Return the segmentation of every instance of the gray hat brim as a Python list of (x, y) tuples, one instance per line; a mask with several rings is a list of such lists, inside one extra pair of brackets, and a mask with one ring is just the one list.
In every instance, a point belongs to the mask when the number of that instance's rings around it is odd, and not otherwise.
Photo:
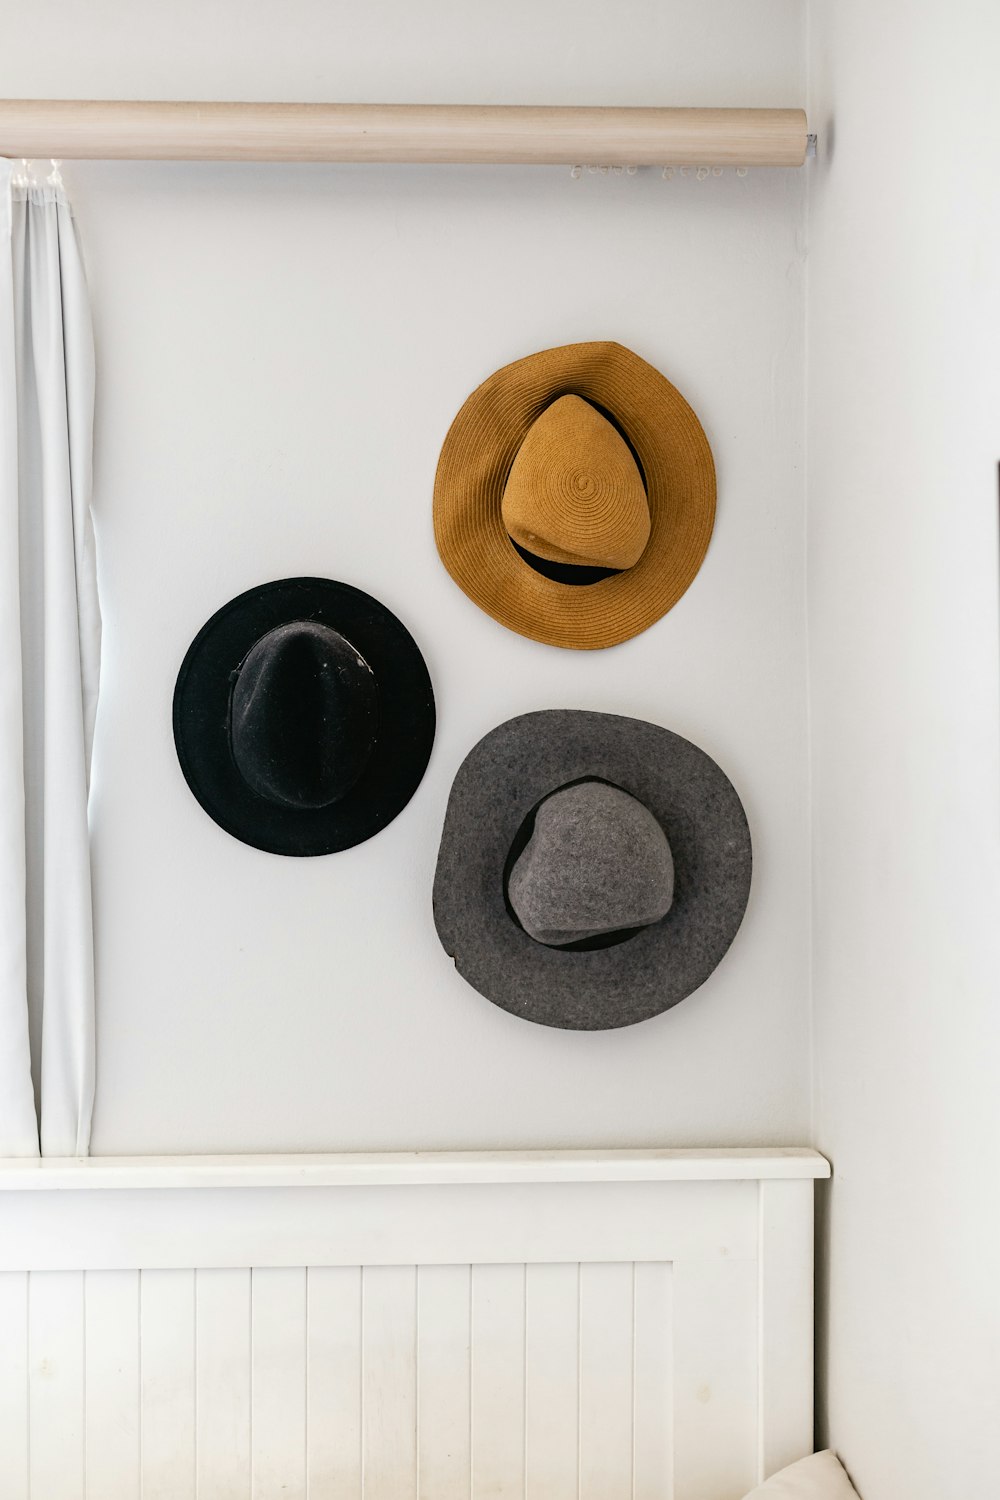
[[(439, 937), (463, 978), (494, 1004), (526, 1020), (563, 1029), (602, 1030), (632, 1025), (664, 1012), (701, 986), (721, 961), (739, 929), (749, 897), (752, 863), (750, 834), (742, 802), (725, 773), (703, 750), (663, 727), (626, 717), (580, 710), (544, 710), (509, 719), (480, 740), (458, 769), (447, 807), (433, 890), (434, 918)], [(530, 810), (558, 787), (591, 776), (623, 788), (649, 808), (666, 833), (675, 867), (674, 902), (664, 918), (615, 946), (585, 951), (557, 950), (536, 942), (513, 920), (505, 901), (504, 866), (515, 838)]]

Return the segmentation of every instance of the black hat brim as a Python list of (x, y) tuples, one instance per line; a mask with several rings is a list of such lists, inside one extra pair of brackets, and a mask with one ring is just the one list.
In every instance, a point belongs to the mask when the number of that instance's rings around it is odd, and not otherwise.
[[(243, 842), (267, 852), (296, 856), (322, 855), (351, 848), (378, 833), (402, 811), (421, 781), (429, 759), (435, 733), (435, 706), (430, 678), (420, 650), (401, 622), (379, 600), (347, 584), (319, 578), (283, 579), (253, 588), (229, 601), (208, 620), (195, 637), (179, 670), (173, 701), (173, 734), (182, 771), (197, 800), (218, 825)], [(370, 760), (353, 788), (339, 801), (317, 810), (284, 807), (254, 792), (238, 771), (230, 749), (229, 706), (233, 678), (253, 645), (269, 631), (282, 624), (304, 620), (320, 622), (339, 632), (358, 650), (373, 671), (379, 694), (379, 729)]]
[[(526, 1020), (563, 1029), (604, 1030), (635, 1024), (669, 1009), (702, 985), (723, 958), (739, 929), (749, 897), (752, 863), (749, 827), (739, 795), (720, 767), (699, 747), (660, 726), (624, 717), (579, 710), (549, 710), (525, 714), (499, 725), (475, 746), (458, 770), (449, 799), (434, 882), (434, 917), (439, 937), (463, 978), (494, 1004)], [(559, 950), (537, 943), (513, 920), (505, 900), (504, 869), (511, 846), (531, 809), (559, 786), (593, 776), (623, 788), (650, 809), (666, 833), (675, 865), (674, 902), (664, 918), (614, 946), (584, 951)]]

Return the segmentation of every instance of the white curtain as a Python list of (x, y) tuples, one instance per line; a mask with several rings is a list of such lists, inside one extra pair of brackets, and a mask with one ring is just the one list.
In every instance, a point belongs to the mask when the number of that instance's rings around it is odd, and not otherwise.
[(71, 211), (58, 180), (41, 181), (7, 161), (0, 161), (0, 1155), (84, 1155), (88, 1152), (94, 1088), (94, 979), (90, 863), (87, 810), (91, 745), (98, 686), (100, 624), (90, 503), (94, 383), (93, 340), (86, 283)]

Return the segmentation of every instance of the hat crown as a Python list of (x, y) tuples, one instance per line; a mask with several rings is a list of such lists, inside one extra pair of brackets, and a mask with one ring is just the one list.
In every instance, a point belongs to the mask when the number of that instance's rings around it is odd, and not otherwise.
[(326, 807), (339, 800), (355, 785), (370, 758), (378, 728), (378, 692), (374, 675), (364, 658), (342, 634), (317, 621), (294, 621), (276, 627), (260, 638), (247, 654), (235, 678), (230, 705), (230, 744), (235, 765), (251, 789), (269, 801), (305, 811)]
[(574, 394), (560, 396), (535, 419), (524, 439), (507, 476), (501, 509), (507, 533), (520, 547), (551, 562), (624, 570), (638, 562), (650, 537), (651, 520), (643, 478), (627, 443), (609, 420), (589, 402)]
[(558, 789), (537, 808), (531, 837), (511, 869), (507, 890), (509, 902), (525, 931), (539, 943), (560, 946), (615, 932), (647, 926), (660, 920), (672, 906), (675, 866), (664, 830), (646, 806), (624, 790), (601, 781), (589, 780)]

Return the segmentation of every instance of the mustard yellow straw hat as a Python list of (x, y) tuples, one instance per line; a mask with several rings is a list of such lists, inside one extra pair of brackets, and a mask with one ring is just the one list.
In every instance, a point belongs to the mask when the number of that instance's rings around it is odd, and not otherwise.
[(501, 368), (476, 389), (463, 405), (445, 438), (434, 487), (434, 524), (437, 549), (452, 578), (475, 603), (509, 629), (541, 642), (574, 649), (598, 649), (625, 641), (645, 630), (674, 605), (693, 581), (709, 545), (715, 514), (715, 470), (707, 438), (691, 407), (665, 377), (633, 352), (614, 342), (587, 342), (545, 350)]

